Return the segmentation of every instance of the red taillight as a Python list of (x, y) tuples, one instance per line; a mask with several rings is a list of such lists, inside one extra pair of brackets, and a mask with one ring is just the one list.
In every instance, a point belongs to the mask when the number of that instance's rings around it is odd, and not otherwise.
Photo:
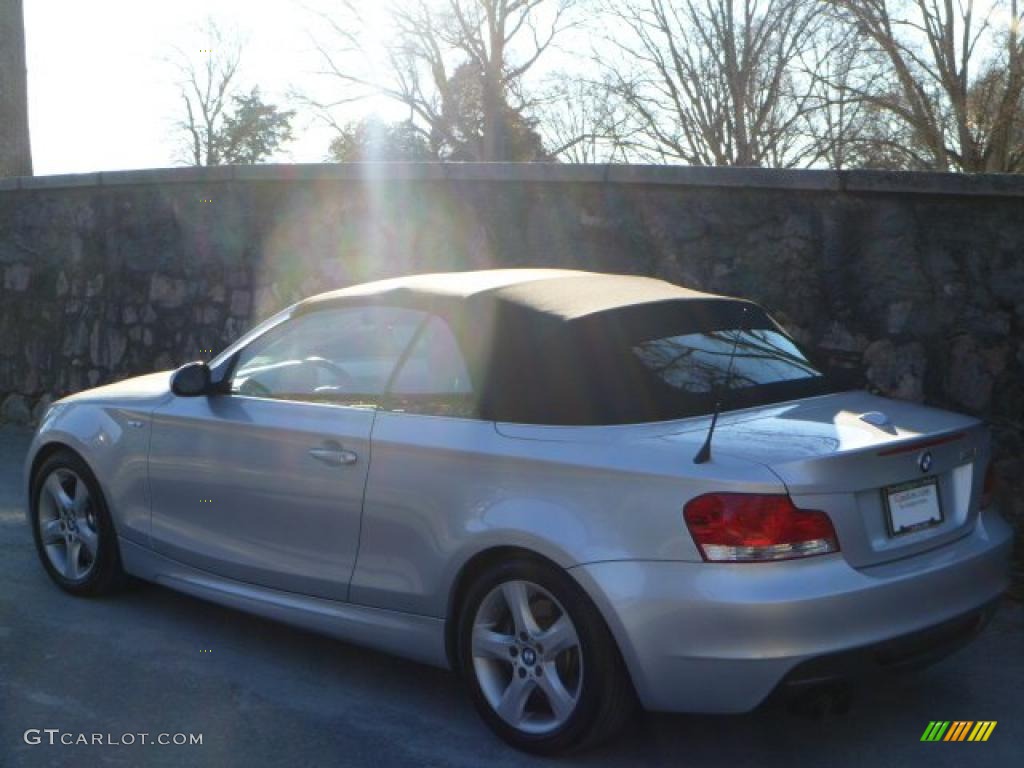
[(980, 501), (980, 507), (984, 509), (990, 506), (994, 500), (997, 483), (994, 463), (990, 462), (987, 467)]
[(796, 509), (788, 495), (765, 495), (726, 493), (713, 493), (694, 498), (684, 506), (684, 519), (705, 560), (743, 562), (782, 560), (838, 552), (839, 546), (830, 518), (822, 511)]

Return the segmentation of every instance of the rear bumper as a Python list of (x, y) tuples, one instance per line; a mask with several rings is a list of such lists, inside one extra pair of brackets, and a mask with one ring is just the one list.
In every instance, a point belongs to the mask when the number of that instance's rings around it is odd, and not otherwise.
[(797, 691), (808, 686), (840, 681), (859, 682), (875, 676), (898, 671), (922, 668), (940, 660), (970, 642), (988, 623), (997, 608), (998, 599), (976, 609), (933, 626), (871, 645), (815, 657), (798, 664), (786, 675), (780, 687), (784, 691)]
[(643, 705), (650, 710), (689, 712), (744, 712), (758, 706), (780, 683), (843, 676), (842, 669), (879, 670), (905, 662), (923, 663), (969, 640), (989, 615), (988, 607), (1008, 586), (1012, 530), (995, 512), (982, 513), (972, 531), (961, 539), (920, 555), (868, 568), (855, 569), (839, 554), (788, 562), (747, 564), (616, 561), (577, 566), (570, 571), (598, 604), (618, 642)]

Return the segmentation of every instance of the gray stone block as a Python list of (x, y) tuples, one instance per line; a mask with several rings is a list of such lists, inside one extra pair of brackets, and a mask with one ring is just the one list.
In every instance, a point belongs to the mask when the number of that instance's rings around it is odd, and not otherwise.
[(0, 420), (22, 425), (31, 423), (31, 413), (26, 396), (15, 393), (6, 396), (0, 403)]

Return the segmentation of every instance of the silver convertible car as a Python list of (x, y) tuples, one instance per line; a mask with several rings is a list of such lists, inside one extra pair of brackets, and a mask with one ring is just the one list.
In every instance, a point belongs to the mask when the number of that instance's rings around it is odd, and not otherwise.
[(646, 278), (570, 271), (515, 269), (413, 276), (352, 287), (303, 300), (267, 320), (213, 359), (79, 393), (53, 404), (39, 426), (25, 468), (28, 514), (42, 564), (59, 587), (79, 596), (105, 593), (130, 574), (177, 590), (459, 672), (483, 720), (515, 747), (544, 754), (577, 749), (613, 734), (638, 703), (649, 710), (718, 713), (750, 711), (774, 692), (916, 665), (941, 657), (976, 634), (1007, 584), (1011, 533), (991, 502), (989, 431), (974, 418), (836, 387), (759, 305)]

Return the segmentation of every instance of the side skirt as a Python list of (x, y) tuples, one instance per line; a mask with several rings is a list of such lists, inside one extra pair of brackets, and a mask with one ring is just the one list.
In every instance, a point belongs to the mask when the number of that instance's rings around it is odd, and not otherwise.
[(340, 602), (271, 589), (222, 577), (178, 562), (119, 536), (119, 544), (123, 567), (131, 575), (202, 599), (332, 636), (340, 639), (442, 668), (449, 668), (445, 647), (445, 623), (442, 619)]

